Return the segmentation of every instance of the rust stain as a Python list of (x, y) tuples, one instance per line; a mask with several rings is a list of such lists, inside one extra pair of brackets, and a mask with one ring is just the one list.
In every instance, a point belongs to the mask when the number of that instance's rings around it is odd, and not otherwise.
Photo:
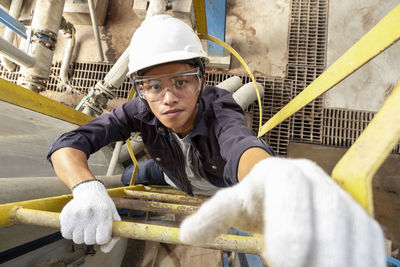
[(389, 94), (391, 94), (395, 87), (395, 85), (391, 83), (387, 83), (389, 84), (386, 84), (385, 89), (385, 94), (384, 92), (385, 99), (391, 95)]
[(364, 31), (368, 31), (373, 25), (373, 17), (371, 13), (372, 12), (367, 12), (367, 13), (362, 15), (362, 21), (363, 29)]
[(107, 45), (107, 49), (105, 52), (106, 57), (108, 62), (115, 62), (116, 60), (116, 52), (112, 44), (112, 35), (110, 30), (110, 26), (106, 25), (103, 27), (102, 28), (102, 32), (105, 37), (106, 38), (104, 38)]

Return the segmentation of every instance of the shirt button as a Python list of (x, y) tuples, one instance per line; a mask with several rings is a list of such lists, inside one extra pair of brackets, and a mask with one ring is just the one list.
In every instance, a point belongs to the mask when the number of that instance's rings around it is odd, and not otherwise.
[(156, 157), (155, 160), (159, 162), (161, 161), (161, 158), (160, 157)]
[(216, 170), (217, 168), (217, 166), (215, 165), (210, 166), (212, 167), (212, 169)]
[(164, 130), (164, 128), (160, 126), (158, 128), (159, 131), (163, 132)]

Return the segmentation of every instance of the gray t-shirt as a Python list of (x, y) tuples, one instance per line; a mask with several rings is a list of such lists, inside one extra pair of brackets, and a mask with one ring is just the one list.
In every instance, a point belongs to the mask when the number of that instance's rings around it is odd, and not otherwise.
[[(192, 154), (193, 153), (192, 148), (190, 141), (189, 134), (185, 136), (182, 140), (177, 134), (172, 132), (172, 135), (175, 140), (183, 153), (185, 161), (185, 169), (187, 177), (191, 184), (192, 188), (194, 194), (211, 195), (215, 194), (220, 188), (213, 185), (207, 180), (200, 175), (198, 168), (198, 162)], [(167, 183), (173, 187), (177, 188), (174, 183), (170, 180), (168, 176), (164, 173), (164, 178)]]

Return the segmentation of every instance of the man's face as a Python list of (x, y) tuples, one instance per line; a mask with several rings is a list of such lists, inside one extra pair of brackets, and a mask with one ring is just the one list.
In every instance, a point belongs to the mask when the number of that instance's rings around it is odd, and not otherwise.
[[(160, 121), (164, 125), (182, 137), (186, 136), (193, 128), (197, 112), (197, 99), (200, 91), (199, 89), (202, 81), (195, 76), (180, 76), (176, 74), (186, 73), (194, 68), (191, 65), (183, 63), (173, 63), (155, 67), (145, 72), (144, 76), (154, 78), (157, 83), (155, 88), (159, 90), (163, 90), (161, 99), (154, 101), (150, 101), (146, 98), (151, 110)], [(177, 93), (181, 84), (185, 86), (184, 95)], [(173, 78), (175, 77), (183, 77), (181, 78)]]

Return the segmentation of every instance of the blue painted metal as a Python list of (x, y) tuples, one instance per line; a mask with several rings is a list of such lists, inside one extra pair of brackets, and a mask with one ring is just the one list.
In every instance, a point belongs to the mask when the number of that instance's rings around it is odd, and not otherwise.
[(17, 20), (10, 15), (2, 8), (0, 8), (0, 22), (12, 30), (23, 38), (26, 39), (28, 38), (27, 33), (27, 28)]
[[(208, 34), (218, 38), (218, 39), (225, 41), (226, 23), (226, 0), (205, 0), (206, 12), (207, 28)], [(213, 42), (207, 40), (207, 51), (209, 56), (223, 56), (224, 52), (224, 48)]]
[(395, 266), (399, 267), (400, 265), (400, 260), (398, 260), (392, 257), (388, 256), (387, 257), (387, 262), (389, 263), (388, 266)]
[[(237, 252), (240, 265), (240, 267), (264, 267), (264, 266), (259, 256), (258, 255), (250, 254), (238, 253)], [(240, 231), (234, 228), (232, 228), (229, 230), (229, 234), (241, 236), (249, 236), (249, 234)]]

